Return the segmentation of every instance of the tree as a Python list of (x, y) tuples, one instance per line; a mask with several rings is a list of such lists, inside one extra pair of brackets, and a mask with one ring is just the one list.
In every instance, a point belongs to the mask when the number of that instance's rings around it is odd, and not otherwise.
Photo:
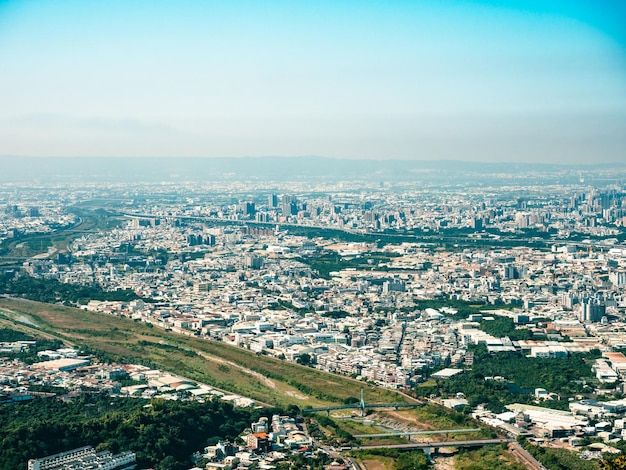
[(302, 353), (296, 358), (296, 362), (302, 365), (308, 366), (312, 364), (312, 359), (310, 354), (306, 353)]
[(617, 457), (613, 459), (605, 459), (600, 462), (600, 466), (602, 470), (626, 470), (626, 455), (622, 454)]
[(167, 456), (156, 466), (156, 470), (178, 470), (182, 468), (180, 464), (177, 462), (175, 458), (171, 456)]

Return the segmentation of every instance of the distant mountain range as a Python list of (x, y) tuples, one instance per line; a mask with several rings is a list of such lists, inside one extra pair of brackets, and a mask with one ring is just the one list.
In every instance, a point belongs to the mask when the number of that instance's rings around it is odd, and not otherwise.
[(230, 158), (168, 157), (44, 157), (0, 156), (0, 183), (37, 181), (58, 183), (86, 181), (113, 182), (209, 181), (222, 180), (253, 180), (269, 182), (319, 180), (327, 181), (366, 180), (383, 182), (414, 181), (446, 182), (476, 179), (527, 178), (534, 179), (539, 175), (559, 175), (563, 183), (577, 180), (580, 172), (606, 172), (611, 169), (626, 170), (626, 163), (619, 163), (595, 165), (568, 165), (506, 162), (490, 163), (459, 161), (383, 160), (361, 160), (318, 157), (252, 157)]

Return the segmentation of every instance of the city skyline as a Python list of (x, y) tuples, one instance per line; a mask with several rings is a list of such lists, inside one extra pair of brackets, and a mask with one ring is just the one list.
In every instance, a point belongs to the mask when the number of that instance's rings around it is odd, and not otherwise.
[(449, 1), (437, 2), (358, 2), (304, 4), (228, 2), (93, 3), (8, 1), (0, 4), (0, 63), (5, 64), (0, 80), (0, 155), (65, 156), (191, 156), (214, 157), (318, 155), (337, 158), (498, 161), (573, 163), (622, 162), (626, 143), (626, 35), (620, 26), (626, 17), (626, 8), (605, 2), (507, 1), (495, 6), (487, 1)]

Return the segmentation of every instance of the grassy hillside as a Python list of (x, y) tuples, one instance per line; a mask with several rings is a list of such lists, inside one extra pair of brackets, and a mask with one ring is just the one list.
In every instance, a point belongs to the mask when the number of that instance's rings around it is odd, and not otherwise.
[(406, 398), (395, 392), (381, 389), (347, 378), (252, 353), (226, 344), (168, 332), (124, 318), (88, 312), (78, 309), (29, 301), (3, 298), (0, 302), (0, 321), (6, 324), (17, 325), (22, 330), (58, 338), (68, 343), (84, 346), (107, 353), (113, 358), (134, 361), (149, 361), (155, 366), (268, 404), (284, 406), (291, 404), (301, 407), (343, 403), (345, 399), (360, 397), (360, 388), (364, 388), (366, 402), (406, 402)]

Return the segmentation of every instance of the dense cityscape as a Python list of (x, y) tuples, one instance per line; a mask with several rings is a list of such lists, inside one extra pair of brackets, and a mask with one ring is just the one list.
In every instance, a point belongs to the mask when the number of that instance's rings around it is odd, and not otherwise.
[(0, 470), (626, 470), (626, 0), (241, 1), (179, 0), (140, 1), (0, 0)]
[[(536, 444), (554, 445), (596, 462), (606, 453), (619, 453), (624, 432), (626, 356), (620, 351), (626, 344), (624, 287), (626, 283), (626, 189), (623, 175), (616, 170), (608, 182), (602, 170), (579, 172), (563, 185), (563, 174), (533, 174), (538, 183), (520, 185), (499, 174), (490, 185), (486, 176), (479, 185), (455, 180), (444, 186), (401, 182), (273, 183), (89, 184), (24, 186), (9, 182), (0, 187), (3, 290), (7, 299), (20, 297), (71, 306), (102, 315), (131, 319), (168, 332), (229, 344), (253, 353), (356, 379), (364, 384), (400, 391), (429, 404), (464, 413), (505, 436), (524, 436)], [(105, 358), (58, 341), (38, 348), (38, 340), (3, 341), (0, 375), (5, 403), (15, 403), (58, 396), (71, 397), (94, 389), (113, 396), (190, 401), (217, 399), (250, 408), (264, 401), (170, 371)], [(254, 425), (244, 447), (205, 460), (208, 468), (271, 467), (292, 450), (314, 448), (314, 440), (301, 425), (294, 429), (298, 436), (255, 442), (270, 428)], [(36, 329), (36, 321), (2, 308), (2, 317)], [(308, 393), (289, 392), (293, 405), (306, 409)], [(337, 453), (333, 468), (358, 464)], [(559, 378), (537, 374), (537, 366), (558, 372)], [(90, 446), (80, 451), (95, 460), (94, 450)], [(98, 459), (118, 461), (107, 453)], [(255, 374), (241, 366), (238, 373)], [(381, 417), (370, 417), (380, 427)]]

